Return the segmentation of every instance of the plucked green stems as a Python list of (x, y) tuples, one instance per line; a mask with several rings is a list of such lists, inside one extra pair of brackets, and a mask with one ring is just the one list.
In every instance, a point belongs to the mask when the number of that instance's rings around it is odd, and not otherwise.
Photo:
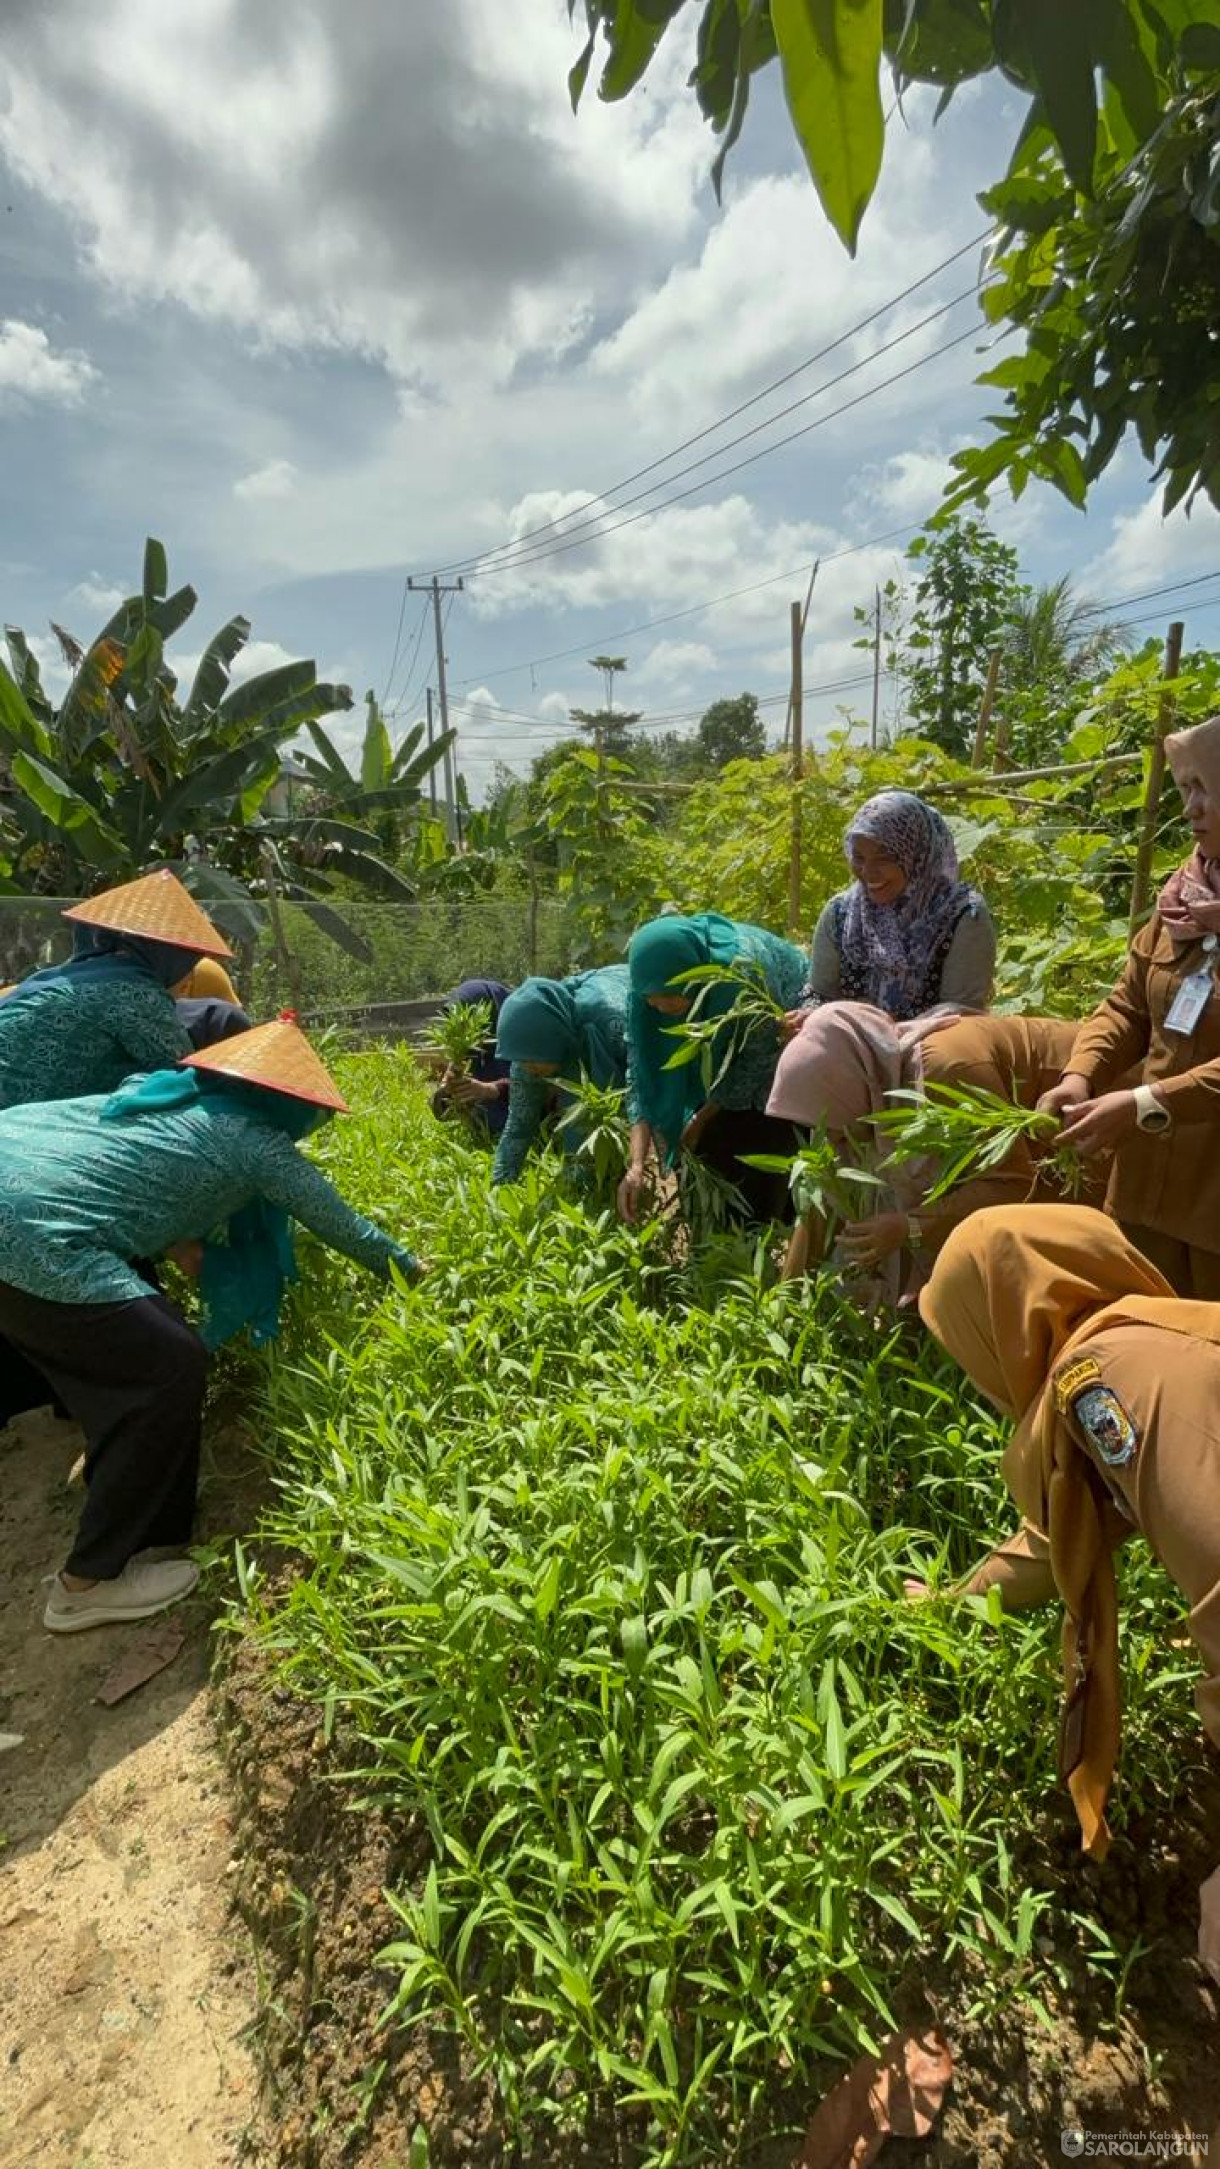
[(459, 1074), (468, 1071), (475, 1058), (492, 1038), (493, 1015), (491, 1002), (455, 1003), (428, 1025), (421, 1037), (421, 1044), (428, 1052), (445, 1056), (450, 1069)]
[[(1057, 1115), (1020, 1106), (981, 1088), (931, 1083), (921, 1089), (897, 1088), (886, 1096), (892, 1104), (872, 1118), (873, 1127), (889, 1146), (888, 1158), (895, 1164), (926, 1159), (940, 1164), (940, 1173), (926, 1194), (925, 1203), (935, 1203), (962, 1183), (999, 1169), (1022, 1139), (1039, 1149), (1057, 1134), (1060, 1124)], [(1069, 1197), (1079, 1195), (1086, 1175), (1078, 1153), (1067, 1145), (1040, 1154), (1041, 1165)]]
[[(705, 1089), (709, 1095), (741, 1052), (751, 1033), (761, 1025), (780, 1026), (786, 1011), (770, 992), (762, 967), (753, 961), (733, 966), (701, 965), (674, 977), (670, 991), (694, 993), (689, 1011), (666, 1030), (679, 1043), (664, 1068), (674, 1070), (698, 1059), (702, 1064)], [(728, 986), (737, 990), (730, 1008), (709, 1016), (703, 1013), (713, 987)]]

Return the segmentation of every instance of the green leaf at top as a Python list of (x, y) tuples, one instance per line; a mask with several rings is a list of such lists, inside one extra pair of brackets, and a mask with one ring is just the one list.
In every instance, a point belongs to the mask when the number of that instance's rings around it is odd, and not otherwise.
[(1070, 178), (1084, 194), (1093, 193), (1098, 117), (1089, 11), (1075, 0), (1023, 0), (1019, 20), (1045, 113), (1057, 139)]
[(163, 543), (149, 536), (145, 545), (143, 572), (143, 594), (147, 605), (165, 598), (168, 590), (168, 569), (166, 552)]
[(883, 17), (882, 0), (772, 0), (772, 20), (780, 55), (788, 106), (823, 208), (847, 248), (854, 254), (862, 219), (878, 180), (884, 144), (884, 121), (880, 90)]

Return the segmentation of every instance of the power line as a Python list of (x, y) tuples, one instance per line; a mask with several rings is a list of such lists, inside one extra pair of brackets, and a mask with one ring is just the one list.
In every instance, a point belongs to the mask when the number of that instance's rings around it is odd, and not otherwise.
[[(404, 612), (410, 584), (404, 584), (402, 606), (400, 610), (394, 654), (382, 694), (380, 706), (385, 711), (400, 647)], [(411, 658), (405, 674), (405, 683), (411, 684), (419, 655), (428, 613), (428, 607), (426, 599), (421, 611)], [(396, 714), (407, 698), (405, 694), (392, 711)]]
[[(992, 230), (989, 226), (835, 338), (742, 402), (669, 450), (560, 517), (566, 520), (603, 502), (670, 462), (730, 423), (855, 338), (974, 249), (982, 245)], [(556, 528), (558, 520), (549, 520), (513, 539), (510, 543), (439, 568), (447, 572), (466, 569)]]
[[(472, 581), (494, 576), (498, 572), (512, 572), (527, 564), (542, 562), (593, 541), (601, 541), (643, 519), (647, 519), (745, 469), (856, 408), (977, 336), (977, 327), (973, 326), (821, 416), (727, 467), (690, 485), (657, 504), (631, 514), (626, 518), (598, 528), (593, 535), (557, 542), (554, 546), (468, 576)], [(1009, 337), (1011, 328), (999, 336)]]
[[(561, 527), (557, 522), (549, 523), (557, 530), (549, 542), (528, 550), (521, 547), (526, 538), (519, 538), (474, 561), (468, 578), (485, 578), (523, 562), (531, 562), (572, 544), (576, 537), (591, 532), (600, 533), (607, 510), (617, 513), (671, 488), (672, 484), (755, 438), (832, 389), (852, 379), (976, 295), (977, 289), (972, 286), (932, 311), (794, 401), (644, 489), (610, 504), (610, 496), (618, 497), (618, 490), (590, 503), (597, 508), (594, 517)], [(762, 458), (791, 439), (785, 437), (761, 448), (755, 457)], [(659, 510), (676, 499), (670, 496), (652, 510)], [(574, 512), (561, 516), (566, 522), (575, 519)], [(970, 336), (978, 329), (971, 325)], [(719, 475), (706, 478), (709, 483)]]

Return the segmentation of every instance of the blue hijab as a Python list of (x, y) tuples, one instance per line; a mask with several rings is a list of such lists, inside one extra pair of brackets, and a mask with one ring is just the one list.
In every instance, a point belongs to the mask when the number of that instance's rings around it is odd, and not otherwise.
[(28, 976), (13, 993), (17, 995), (61, 982), (73, 986), (126, 982), (146, 985), (150, 978), (166, 991), (189, 975), (199, 960), (198, 951), (97, 927), (73, 923), (72, 928), (73, 955), (62, 964), (46, 967)]
[[(256, 1348), (279, 1336), (283, 1294), (299, 1278), (291, 1217), (283, 1210), (257, 1197), (230, 1217), (223, 1234), (205, 1239), (199, 1285), (204, 1314), (202, 1336), (209, 1349), (221, 1346), (247, 1326)], [(271, 1090), (186, 1067), (157, 1072), (125, 1084), (106, 1100), (102, 1120), (136, 1120), (147, 1114), (196, 1105), (211, 1113), (236, 1101), (267, 1124), (299, 1142), (327, 1118), (328, 1110)]]

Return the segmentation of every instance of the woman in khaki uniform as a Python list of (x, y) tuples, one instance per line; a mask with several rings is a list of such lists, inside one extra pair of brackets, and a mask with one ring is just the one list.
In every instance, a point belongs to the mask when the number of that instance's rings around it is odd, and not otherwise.
[[(986, 1209), (958, 1228), (946, 1243), (919, 1304), (927, 1327), (986, 1395), (1017, 1419), (1002, 1471), (1030, 1532), (1043, 1538), (1042, 1586), (1014, 1593), (1001, 1548), (967, 1586), (998, 1586), (1006, 1610), (1058, 1595), (1064, 1607), (1065, 1701), (1060, 1739), (1060, 1768), (1076, 1806), (1084, 1850), (1100, 1860), (1109, 1845), (1106, 1807), (1119, 1747), (1120, 1701), (1114, 1550), (1125, 1534), (1142, 1533), (1191, 1606), (1188, 1623), (1206, 1673), (1196, 1693), (1204, 1730), (1220, 1747), (1220, 1515), (1200, 1510), (1220, 1495), (1220, 1305), (1174, 1299), (1167, 1283), (1108, 1218), (1086, 1208), (1029, 1206)], [(1203, 1885), (1200, 1954), (1220, 1981), (1220, 1869)]]
[[(1123, 976), (1108, 999), (1080, 1030), (1063, 1076), (1041, 1104), (1064, 1115), (1063, 1138), (1087, 1155), (1109, 1148), (1117, 1151), (1107, 1205), (1139, 1249), (1159, 1267), (1178, 1294), (1220, 1302), (1220, 993), (1220, 717), (1166, 739), (1167, 754), (1196, 842), (1192, 856), (1164, 885), (1154, 917), (1135, 937)], [(1124, 1071), (1141, 1063), (1143, 1081), (1133, 1089), (1115, 1089)]]
[[(930, 1017), (902, 1027), (871, 1005), (835, 1001), (809, 1012), (781, 1057), (767, 1112), (802, 1126), (824, 1126), (833, 1135), (855, 1133), (850, 1160), (870, 1153), (892, 1195), (883, 1208), (849, 1226), (839, 1237), (838, 1249), (851, 1266), (883, 1275), (892, 1301), (919, 1284), (950, 1231), (972, 1212), (988, 1204), (1027, 1202), (1039, 1195), (1038, 1155), (1025, 1139), (1017, 1139), (1000, 1167), (960, 1184), (932, 1204), (925, 1200), (940, 1170), (921, 1161), (887, 1169), (868, 1138), (868, 1118), (884, 1109), (890, 1092), (933, 1084), (980, 1089), (1031, 1110), (1063, 1071), (1078, 1029), (1068, 1020), (989, 1015)], [(792, 1235), (783, 1277), (795, 1277), (807, 1270), (817, 1231), (813, 1214)]]

